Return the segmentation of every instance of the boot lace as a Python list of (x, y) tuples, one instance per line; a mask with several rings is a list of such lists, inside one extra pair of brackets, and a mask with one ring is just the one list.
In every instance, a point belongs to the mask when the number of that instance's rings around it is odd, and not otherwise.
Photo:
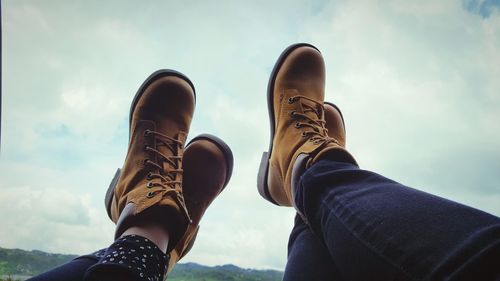
[[(305, 127), (310, 128), (310, 130), (304, 130), (301, 135), (304, 138), (309, 138), (307, 139), (315, 144), (320, 144), (335, 143), (340, 145), (338, 141), (334, 138), (328, 136), (328, 130), (325, 126), (326, 122), (324, 118), (324, 106), (322, 102), (319, 102), (308, 97), (300, 95), (296, 95), (289, 98), (287, 103), (291, 104), (295, 102), (300, 101), (303, 108), (303, 113), (295, 111), (290, 112), (291, 117), (298, 120), (303, 120), (306, 122), (297, 122), (294, 127), (298, 129)], [(300, 100), (308, 101), (314, 105), (305, 103)], [(310, 112), (314, 113), (314, 115), (306, 114)]]
[[(162, 197), (169, 196), (175, 200), (181, 208), (182, 211), (188, 219), (191, 224), (192, 221), (185, 204), (182, 192), (182, 181), (177, 179), (177, 175), (183, 173), (182, 164), (182, 156), (177, 156), (177, 148), (183, 145), (181, 141), (158, 132), (149, 129), (144, 131), (144, 136), (154, 135), (156, 142), (156, 147), (146, 145), (144, 150), (155, 153), (158, 157), (156, 162), (150, 159), (145, 159), (144, 164), (156, 168), (154, 172), (152, 171), (147, 174), (147, 179), (150, 180), (146, 185), (147, 188), (159, 187), (159, 189), (148, 192), (147, 197), (151, 198), (160, 193), (163, 193)], [(158, 149), (163, 146), (172, 152), (173, 155), (167, 156)], [(168, 169), (164, 169), (163, 163), (167, 163), (170, 168)], [(152, 181), (155, 179), (159, 179), (156, 181)]]

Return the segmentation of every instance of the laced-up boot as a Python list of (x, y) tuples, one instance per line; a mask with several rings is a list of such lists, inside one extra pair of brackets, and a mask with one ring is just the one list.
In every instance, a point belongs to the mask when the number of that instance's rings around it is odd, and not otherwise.
[(182, 185), (182, 177), (183, 167), (182, 162), (184, 146), (189, 129), (195, 105), (195, 93), (194, 86), (187, 77), (180, 73), (172, 70), (161, 70), (154, 73), (142, 84), (132, 102), (130, 113), (130, 135), (128, 151), (123, 167), (115, 176), (106, 195), (106, 204), (110, 217), (116, 224), (115, 238), (119, 237), (127, 228), (136, 224), (144, 218), (152, 219), (165, 227), (169, 234), (169, 251), (173, 248), (185, 233), (191, 219), (184, 200)]
[[(179, 260), (185, 256), (192, 248), (198, 233), (201, 219), (206, 210), (216, 197), (221, 193), (228, 183), (232, 175), (233, 159), (232, 151), (224, 141), (215, 136), (208, 134), (203, 134), (192, 139), (186, 147), (183, 157), (183, 192), (187, 209), (192, 220), (181, 239), (177, 243), (169, 254), (169, 261), (167, 274), (171, 272)], [(121, 169), (117, 169), (108, 193), (113, 194), (114, 184), (121, 175)], [(105, 202), (107, 212), (111, 219), (111, 203), (113, 199), (111, 195)]]
[(264, 152), (258, 175), (258, 190), (265, 199), (275, 204), (283, 206), (292, 206), (294, 190), (302, 173), (320, 159), (327, 157), (356, 164), (355, 160), (337, 139), (329, 136), (326, 126), (324, 106), (325, 69), (323, 59), (320, 52), (314, 46), (307, 44), (297, 44), (289, 47), (280, 56), (271, 74), (268, 86), (268, 106), (271, 132), (270, 137), (270, 146), (268, 152)]

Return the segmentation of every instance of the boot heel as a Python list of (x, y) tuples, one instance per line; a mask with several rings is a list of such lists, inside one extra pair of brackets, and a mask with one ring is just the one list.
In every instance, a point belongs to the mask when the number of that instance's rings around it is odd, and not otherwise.
[(263, 198), (270, 202), (274, 204), (276, 204), (276, 203), (269, 194), (267, 182), (267, 176), (269, 165), (269, 152), (263, 152), (257, 178), (257, 185), (259, 193)]
[(121, 173), (121, 169), (118, 168), (109, 186), (105, 196), (105, 205), (107, 213), (110, 219), (112, 219), (111, 214), (111, 204), (113, 199), (114, 193), (115, 188), (120, 177)]

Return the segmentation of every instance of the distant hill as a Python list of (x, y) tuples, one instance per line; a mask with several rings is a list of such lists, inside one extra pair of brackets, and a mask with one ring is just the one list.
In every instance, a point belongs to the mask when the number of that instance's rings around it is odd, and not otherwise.
[[(167, 280), (176, 281), (243, 281), (273, 281), (282, 280), (283, 272), (272, 270), (263, 270), (245, 269), (232, 265), (226, 265), (210, 267), (201, 265), (194, 263), (187, 263), (183, 264), (178, 264)], [(76, 257), (76, 255), (70, 255), (54, 254), (36, 250), (28, 251), (17, 249), (6, 249), (0, 247), (0, 281), (8, 276), (14, 277), (14, 280), (22, 280), (27, 278), (44, 272), (52, 268), (62, 264)]]
[(282, 280), (283, 276), (283, 272), (271, 270), (265, 270), (243, 269), (233, 265), (226, 265), (211, 267), (201, 265), (194, 263), (188, 263), (184, 264), (178, 264), (174, 269), (167, 280), (178, 281), (220, 281), (268, 281)]
[(28, 251), (17, 249), (10, 249), (0, 248), (0, 276), (12, 275), (27, 276), (32, 276), (36, 275), (76, 257), (75, 255), (51, 254), (36, 250)]

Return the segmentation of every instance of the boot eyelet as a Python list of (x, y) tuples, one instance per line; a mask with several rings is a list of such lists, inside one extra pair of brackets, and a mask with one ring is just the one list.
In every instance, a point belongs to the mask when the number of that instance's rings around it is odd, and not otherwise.
[(150, 149), (150, 146), (149, 145), (145, 145), (144, 147), (144, 151), (145, 149), (146, 151)]
[(146, 129), (143, 134), (145, 138), (146, 137), (151, 133), (151, 130), (147, 129)]
[(143, 162), (144, 165), (150, 164), (149, 163), (150, 160), (149, 159), (145, 159)]
[(293, 117), (294, 117), (296, 113), (297, 112), (293, 111), (291, 113), (290, 111), (290, 116)]
[(147, 196), (145, 197), (150, 198), (151, 198), (155, 196), (156, 194), (156, 192), (152, 191), (154, 192), (148, 192)]
[(295, 128), (298, 128), (296, 129), (301, 128), (301, 124), (300, 123), (297, 123), (295, 124)]
[(306, 132), (302, 132), (301, 135), (303, 137), (307, 137), (308, 134)]
[(295, 102), (295, 99), (292, 97), (291, 96), (288, 100), (288, 103), (291, 104)]
[(149, 181), (150, 180), (152, 179), (152, 174), (153, 173), (149, 172), (146, 177)]
[(147, 188), (151, 188), (154, 187), (153, 183), (152, 182), (148, 182), (146, 185)]

